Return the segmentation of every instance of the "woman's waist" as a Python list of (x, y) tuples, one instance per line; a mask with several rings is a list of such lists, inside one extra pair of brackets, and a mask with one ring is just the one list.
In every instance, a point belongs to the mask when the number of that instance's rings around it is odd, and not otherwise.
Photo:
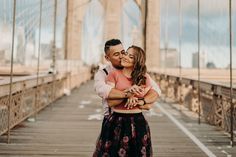
[(135, 106), (131, 108), (127, 109), (126, 104), (125, 103), (121, 103), (121, 104), (114, 106), (113, 109), (122, 110), (134, 110), (139, 109), (138, 105)]
[(137, 108), (128, 109), (126, 108), (114, 108), (112, 109), (114, 112), (121, 113), (129, 114), (136, 113), (140, 113), (143, 111), (141, 109)]
[(142, 116), (143, 118), (143, 113), (142, 112), (136, 113), (124, 113), (120, 112), (122, 113), (116, 112), (115, 111), (111, 114), (114, 116), (123, 117), (138, 117)]

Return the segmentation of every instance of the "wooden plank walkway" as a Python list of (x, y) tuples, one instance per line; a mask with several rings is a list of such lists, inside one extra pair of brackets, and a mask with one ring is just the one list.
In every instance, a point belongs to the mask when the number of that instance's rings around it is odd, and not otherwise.
[[(37, 115), (35, 122), (25, 121), (11, 131), (11, 143), (6, 145), (6, 135), (0, 137), (0, 157), (83, 157), (90, 157), (92, 154), (95, 146), (95, 142), (99, 134), (101, 126), (102, 114), (101, 100), (95, 93), (93, 89), (93, 81), (89, 81), (78, 89), (75, 89), (70, 96), (66, 96), (60, 99), (43, 110)], [(154, 157), (203, 157), (207, 156), (170, 118), (167, 113), (176, 118), (179, 123), (190, 131), (218, 157), (224, 156), (231, 157), (236, 156), (236, 148), (232, 148), (228, 147), (229, 138), (222, 132), (215, 129), (215, 127), (204, 124), (198, 125), (197, 122), (196, 117), (183, 109), (180, 110), (176, 104), (168, 104), (161, 102), (149, 112), (145, 112), (146, 117), (149, 122), (151, 129), (154, 153)]]

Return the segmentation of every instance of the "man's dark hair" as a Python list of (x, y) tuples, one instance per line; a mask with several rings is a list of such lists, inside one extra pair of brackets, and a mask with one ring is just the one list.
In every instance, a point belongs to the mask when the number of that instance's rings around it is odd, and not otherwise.
[(104, 48), (104, 52), (107, 54), (108, 51), (111, 46), (115, 46), (121, 44), (122, 44), (120, 40), (118, 39), (113, 39), (106, 41)]

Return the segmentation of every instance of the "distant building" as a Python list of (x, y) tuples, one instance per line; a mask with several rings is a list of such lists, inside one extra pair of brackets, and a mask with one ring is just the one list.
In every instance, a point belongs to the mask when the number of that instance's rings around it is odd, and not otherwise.
[(163, 68), (175, 68), (179, 67), (179, 55), (177, 51), (177, 49), (171, 48), (167, 49), (160, 49), (160, 67)]
[[(199, 63), (200, 61), (200, 67), (202, 68), (206, 68), (207, 56), (208, 55), (204, 52), (200, 52), (200, 58)], [(198, 68), (198, 52), (196, 52), (192, 54), (192, 67), (194, 68)]]
[(210, 69), (215, 69), (216, 67), (214, 63), (212, 62), (208, 62), (206, 65), (207, 68)]

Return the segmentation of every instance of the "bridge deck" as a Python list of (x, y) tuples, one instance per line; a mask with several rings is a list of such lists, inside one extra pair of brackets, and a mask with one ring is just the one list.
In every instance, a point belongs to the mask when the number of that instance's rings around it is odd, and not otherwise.
[[(93, 91), (92, 80), (72, 92), (70, 96), (63, 97), (40, 112), (37, 116), (35, 122), (26, 121), (19, 125), (11, 131), (11, 143), (6, 145), (6, 135), (0, 136), (0, 156), (5, 157), (38, 157), (42, 156), (55, 157), (90, 157), (94, 149), (95, 142), (100, 131), (102, 116), (101, 100)], [(196, 116), (182, 109), (180, 110), (176, 104), (166, 104), (161, 102), (155, 106), (151, 112), (145, 112), (146, 117), (149, 122), (151, 129), (154, 153), (154, 157), (181, 157), (185, 156), (192, 157), (201, 157), (208, 156), (199, 146), (195, 144), (189, 136), (197, 137), (206, 147), (202, 146), (205, 151), (211, 152), (217, 156), (236, 156), (236, 148), (231, 148), (228, 146), (229, 142), (229, 138), (221, 131), (217, 131), (215, 127), (204, 124), (198, 125), (197, 123)], [(188, 136), (182, 131), (184, 130), (191, 134)]]

